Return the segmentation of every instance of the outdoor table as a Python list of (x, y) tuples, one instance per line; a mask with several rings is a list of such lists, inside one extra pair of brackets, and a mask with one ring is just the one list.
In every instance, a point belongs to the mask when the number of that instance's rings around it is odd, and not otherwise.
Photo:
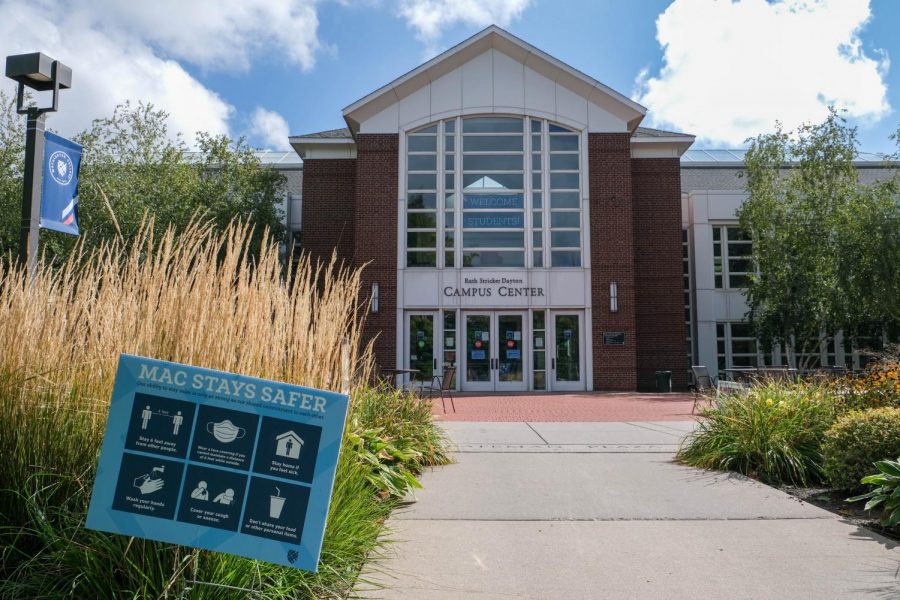
[(401, 368), (391, 368), (389, 369), (381, 369), (381, 373), (390, 377), (390, 380), (395, 388), (400, 389), (402, 385), (397, 386), (397, 375), (411, 375), (418, 374), (419, 370), (415, 369)]

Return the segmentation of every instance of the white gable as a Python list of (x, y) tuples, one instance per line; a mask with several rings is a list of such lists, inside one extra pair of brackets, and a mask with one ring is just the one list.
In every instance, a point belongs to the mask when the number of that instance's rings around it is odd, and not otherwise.
[(345, 109), (344, 116), (353, 131), (361, 133), (398, 133), (439, 119), (462, 115), (491, 113), (526, 114), (550, 119), (573, 128), (593, 132), (633, 132), (643, 117), (644, 108), (607, 87), (569, 67), (496, 27), (491, 27)]

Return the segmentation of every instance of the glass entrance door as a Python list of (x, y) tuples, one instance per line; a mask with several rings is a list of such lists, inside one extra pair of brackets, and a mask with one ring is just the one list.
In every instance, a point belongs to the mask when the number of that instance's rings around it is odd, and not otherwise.
[(437, 318), (436, 313), (408, 313), (407, 318), (406, 355), (408, 368), (418, 371), (402, 378), (404, 382), (424, 381), (426, 383), (430, 383), (437, 367), (437, 359), (438, 355), (435, 349), (435, 342), (437, 338), (435, 326)]
[(493, 391), (493, 385), (492, 326), (492, 314), (464, 314), (465, 335), (463, 391)]
[(553, 355), (551, 359), (552, 383), (552, 390), (585, 390), (582, 355), (581, 313), (553, 313), (551, 320), (553, 330), (550, 335), (553, 342)]
[(496, 379), (495, 390), (503, 391), (525, 390), (527, 385), (525, 376), (523, 344), (525, 339), (523, 327), (525, 313), (510, 314), (506, 313), (496, 313), (497, 331), (497, 341)]
[(525, 313), (493, 312), (484, 313), (464, 313), (463, 320), (465, 344), (463, 362), (463, 391), (521, 391), (527, 389), (525, 339)]

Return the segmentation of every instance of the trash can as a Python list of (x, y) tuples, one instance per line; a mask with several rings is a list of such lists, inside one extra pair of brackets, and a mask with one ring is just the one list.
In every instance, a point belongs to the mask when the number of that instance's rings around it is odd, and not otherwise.
[(656, 382), (656, 391), (659, 393), (668, 393), (672, 391), (672, 375), (671, 371), (660, 370), (655, 372)]

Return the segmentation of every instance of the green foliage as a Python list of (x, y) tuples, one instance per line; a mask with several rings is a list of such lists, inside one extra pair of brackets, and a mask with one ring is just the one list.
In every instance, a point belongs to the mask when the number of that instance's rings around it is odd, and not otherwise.
[(852, 490), (861, 488), (860, 480), (870, 472), (874, 463), (892, 456), (900, 456), (900, 408), (880, 408), (861, 411), (852, 411), (840, 417), (826, 433), (822, 449), (824, 458), (823, 469), (828, 481), (836, 488)]
[(755, 477), (767, 483), (789, 483), (805, 485), (821, 479), (821, 461), (820, 446), (825, 432), (833, 421), (834, 393), (822, 386), (795, 385), (771, 381), (756, 386), (745, 393), (726, 394), (720, 397), (714, 406), (703, 411), (697, 429), (687, 438), (677, 454), (677, 459), (686, 464), (697, 467), (738, 472)]
[(841, 330), (852, 339), (873, 324), (897, 323), (900, 318), (900, 274), (895, 266), (900, 263), (900, 209), (897, 177), (868, 185), (860, 184), (853, 162), (859, 149), (856, 133), (833, 109), (823, 123), (802, 125), (794, 134), (784, 132), (779, 125), (775, 132), (753, 138), (745, 158), (748, 198), (739, 211), (742, 226), (752, 234), (754, 260), (760, 274), (752, 276), (747, 292), (751, 322), (765, 347), (794, 340), (798, 353), (818, 347), (820, 332)]
[(870, 510), (879, 506), (882, 506), (881, 523), (884, 527), (900, 529), (900, 457), (896, 460), (887, 460), (875, 462), (875, 466), (879, 472), (865, 477), (861, 480), (862, 484), (877, 486), (866, 494), (847, 499), (848, 503), (864, 500), (868, 500), (865, 506), (865, 510)]
[[(278, 242), (284, 238), (284, 227), (279, 206), (283, 196), (284, 177), (270, 166), (264, 168), (244, 140), (198, 133), (196, 152), (189, 152), (180, 135), (172, 135), (167, 126), (168, 115), (149, 104), (128, 102), (117, 107), (110, 117), (95, 120), (89, 129), (75, 136), (75, 140), (84, 146), (79, 188), (79, 216), (82, 232), (80, 241), (88, 251), (118, 236), (129, 242), (137, 234), (146, 214), (150, 213), (161, 230), (170, 225), (182, 232), (196, 212), (204, 212), (222, 231), (233, 218), (240, 218), (255, 228), (253, 248), (258, 248), (263, 235)], [(15, 256), (18, 250), (24, 152), (24, 118), (15, 113), (15, 99), (0, 92), (0, 256)], [(42, 231), (41, 248), (56, 265), (65, 260), (80, 239), (50, 231)], [(52, 117), (47, 124), (52, 129)]]

